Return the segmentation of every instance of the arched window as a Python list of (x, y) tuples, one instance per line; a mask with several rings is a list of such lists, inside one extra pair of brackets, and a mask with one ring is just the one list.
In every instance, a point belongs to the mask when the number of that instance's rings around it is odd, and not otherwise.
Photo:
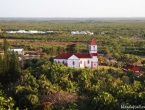
[(95, 46), (93, 46), (94, 48), (95, 50)]
[(64, 60), (62, 63), (65, 64)]
[(80, 64), (82, 64), (82, 60), (81, 59)]
[(72, 64), (75, 65), (75, 62), (73, 60)]
[(88, 65), (90, 63), (89, 59), (88, 61)]

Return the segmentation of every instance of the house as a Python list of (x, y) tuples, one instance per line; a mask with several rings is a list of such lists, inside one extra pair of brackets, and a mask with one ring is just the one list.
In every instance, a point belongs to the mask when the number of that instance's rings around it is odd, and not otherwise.
[(104, 31), (99, 34), (102, 34), (103, 35), (108, 33), (108, 31)]
[(80, 31), (79, 34), (83, 34), (86, 35), (88, 33), (84, 31)]
[(24, 49), (23, 48), (15, 49), (17, 48), (13, 49), (8, 49), (9, 51), (13, 51), (18, 53), (18, 55), (24, 55)]
[(23, 59), (24, 60), (38, 59), (40, 59), (40, 55), (31, 55), (27, 54), (22, 57)]
[(16, 34), (18, 32), (16, 31), (6, 31), (6, 33), (12, 34)]
[(74, 34), (79, 34), (79, 31), (72, 31), (71, 34), (76, 35)]
[(31, 34), (37, 34), (39, 32), (36, 30), (29, 30), (28, 33)]
[(24, 30), (21, 30), (17, 31), (17, 33), (26, 33), (28, 32)]
[(22, 56), (23, 60), (37, 59), (40, 59), (41, 57), (42, 51), (38, 51), (40, 50), (36, 51), (25, 51), (25, 55)]
[(87, 34), (92, 35), (95, 33), (88, 31), (87, 32), (86, 30)]
[(70, 52), (66, 53), (60, 54), (54, 58), (54, 62), (58, 64), (61, 63), (69, 67), (78, 68), (86, 68), (84, 67), (93, 68), (98, 68), (98, 58), (97, 45), (95, 39), (92, 39), (92, 40), (89, 47), (89, 53), (78, 53), (72, 54), (74, 53), (68, 53)]
[(84, 35), (88, 35), (86, 34), (90, 35), (93, 35), (95, 33), (88, 31), (79, 31), (81, 32), (77, 31), (72, 31), (71, 34), (74, 35), (79, 34)]
[(132, 65), (128, 65), (122, 69), (124, 72), (128, 71), (129, 70), (134, 72), (138, 74), (143, 74), (143, 72), (141, 72), (140, 68), (136, 66)]

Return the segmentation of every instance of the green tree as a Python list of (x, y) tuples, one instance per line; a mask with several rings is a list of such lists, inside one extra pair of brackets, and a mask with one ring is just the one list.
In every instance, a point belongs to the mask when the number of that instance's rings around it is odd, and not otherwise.
[(7, 40), (5, 39), (7, 38), (4, 38), (3, 45), (4, 52), (7, 52), (9, 47), (9, 44)]
[(100, 92), (98, 96), (93, 98), (91, 104), (90, 109), (95, 110), (95, 109), (99, 110), (103, 110), (104, 109), (108, 110), (108, 108), (111, 109), (117, 109), (115, 110), (119, 109), (118, 102), (118, 100), (113, 97), (110, 93), (106, 92), (101, 92), (101, 94)]
[(1, 89), (0, 91), (0, 110), (14, 110), (15, 101), (14, 101), (12, 97), (5, 98), (3, 95), (3, 93)]
[(72, 45), (68, 45), (66, 49), (66, 51), (69, 51), (71, 53), (77, 53), (78, 51), (77, 45), (75, 44), (70, 44)]
[(0, 58), (1, 61), (0, 62), (2, 62), (2, 66), (0, 67), (1, 69), (1, 74), (0, 72), (1, 77), (0, 78), (1, 78), (1, 82), (6, 83), (8, 83), (12, 81), (16, 81), (18, 78), (20, 74), (19, 69), (19, 64), (18, 57), (17, 53), (13, 52), (7, 52), (5, 53), (3, 58)]

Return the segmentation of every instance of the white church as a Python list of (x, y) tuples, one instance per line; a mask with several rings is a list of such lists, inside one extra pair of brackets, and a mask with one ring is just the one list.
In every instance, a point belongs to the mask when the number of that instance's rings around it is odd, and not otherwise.
[(61, 63), (65, 65), (66, 66), (76, 68), (86, 68), (84, 67), (93, 68), (98, 68), (98, 58), (97, 45), (95, 39), (92, 39), (92, 40), (89, 47), (89, 53), (76, 53), (74, 54), (70, 53), (66, 53), (60, 54), (54, 58), (54, 62), (58, 64)]

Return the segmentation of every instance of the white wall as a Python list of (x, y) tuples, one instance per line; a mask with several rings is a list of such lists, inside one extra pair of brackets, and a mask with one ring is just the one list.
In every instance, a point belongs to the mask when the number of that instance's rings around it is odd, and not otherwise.
[[(79, 68), (79, 58), (74, 55), (72, 55), (67, 61), (68, 66), (70, 67)], [(74, 65), (73, 63), (74, 61)]]
[(19, 52), (18, 53), (18, 55), (24, 55), (24, 50), (22, 49), (9, 49), (9, 51)]
[[(98, 57), (97, 56), (93, 56), (93, 58), (80, 58), (80, 59), (74, 55), (73, 55), (68, 59), (54, 59), (54, 62), (58, 63), (58, 62), (63, 64), (63, 61), (66, 65), (66, 62), (68, 67), (79, 68), (86, 68), (84, 67), (92, 68), (92, 61), (93, 63), (93, 68), (97, 68), (98, 66)], [(88, 62), (89, 59), (89, 64)], [(85, 62), (85, 66), (84, 64)], [(83, 63), (80, 63), (81, 62)]]
[(67, 63), (67, 60), (65, 59), (54, 59), (54, 62), (59, 63), (64, 63), (62, 62)]
[(90, 45), (90, 49), (89, 49), (91, 53), (96, 53), (97, 51), (97, 45)]
[(97, 68), (98, 66), (98, 57), (97, 56), (93, 56), (92, 58), (93, 64), (93, 68)]
[[(92, 60), (91, 58), (82, 58), (81, 57), (80, 62), (82, 61), (82, 63), (80, 63), (80, 68), (86, 68), (84, 66), (91, 68), (91, 64)], [(89, 64), (88, 62), (89, 59)], [(84, 64), (85, 62), (85, 66)]]
[[(68, 67), (79, 68), (79, 59), (70, 59), (67, 61)], [(74, 66), (73, 64), (74, 61)]]

